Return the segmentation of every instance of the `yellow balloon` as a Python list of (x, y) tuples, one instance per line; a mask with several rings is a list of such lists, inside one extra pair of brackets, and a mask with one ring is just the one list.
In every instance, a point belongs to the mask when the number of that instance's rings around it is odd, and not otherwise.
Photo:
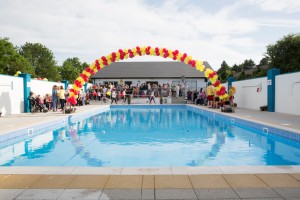
[(91, 69), (94, 69), (95, 67), (95, 63), (92, 63), (90, 66)]
[(219, 79), (218, 78), (218, 75), (214, 75), (212, 79), (215, 80)]
[(192, 56), (188, 56), (185, 58), (189, 61), (192, 60)]
[(160, 56), (163, 57), (163, 48), (160, 48), (159, 51)]
[(216, 88), (218, 92), (219, 91), (220, 91), (222, 86), (220, 83)]
[(141, 48), (141, 54), (144, 55), (146, 54), (146, 48), (148, 47), (144, 46), (142, 47)]
[(209, 76), (209, 72), (206, 70), (204, 73), (205, 77), (207, 78)]
[(79, 77), (75, 80), (77, 80), (82, 84), (85, 82), (82, 77)]
[(210, 82), (213, 84), (217, 83), (216, 82), (216, 80), (212, 79), (210, 79)]
[(171, 58), (173, 58), (172, 50), (169, 49), (168, 51), (169, 55), (168, 57)]
[(118, 52), (116, 52), (116, 60), (119, 60), (120, 58), (120, 53)]
[(205, 66), (203, 65), (201, 65), (199, 66), (200, 70), (199, 71), (203, 72), (205, 68)]
[(123, 51), (125, 54), (124, 58), (127, 59), (129, 58), (128, 51), (129, 50), (125, 49)]
[(100, 67), (100, 68), (104, 68), (105, 67), (103, 63), (99, 63)]
[(149, 51), (150, 51), (150, 55), (154, 56), (155, 54), (156, 56), (155, 49), (151, 47)]
[(112, 58), (112, 54), (108, 54), (106, 57), (107, 61), (108, 60)]
[(213, 72), (213, 70), (212, 70), (208, 68), (207, 67), (206, 72), (209, 74)]
[(180, 53), (178, 53), (177, 55), (177, 59), (179, 62), (182, 57), (182, 54)]
[(72, 87), (75, 91), (78, 91), (79, 89), (76, 84), (73, 84)]

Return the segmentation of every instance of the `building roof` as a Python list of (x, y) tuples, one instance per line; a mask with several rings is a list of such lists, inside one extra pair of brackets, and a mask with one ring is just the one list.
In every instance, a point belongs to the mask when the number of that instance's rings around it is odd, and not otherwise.
[[(110, 65), (103, 68), (90, 78), (94, 79), (101, 78), (101, 79), (106, 78), (176, 78), (184, 76), (187, 78), (194, 78), (205, 77), (204, 72), (200, 72), (191, 66), (181, 62), (170, 61), (168, 62), (115, 62)], [(209, 68), (212, 69), (208, 63), (204, 61), (205, 68)]]

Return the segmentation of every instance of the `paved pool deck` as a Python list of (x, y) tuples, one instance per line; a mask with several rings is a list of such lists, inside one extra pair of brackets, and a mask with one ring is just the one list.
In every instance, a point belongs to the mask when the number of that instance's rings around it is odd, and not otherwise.
[[(240, 166), (236, 167), (222, 166), (212, 166), (210, 167), (173, 167), (151, 168), (120, 168), (106, 167), (102, 168), (92, 167), (0, 167), (0, 200), (21, 199), (117, 199), (231, 199), (300, 200), (300, 166)], [(225, 114), (278, 127), (295, 132), (300, 134), (300, 115), (292, 115), (255, 111), (236, 108), (234, 113)], [(46, 113), (35, 113), (37, 114), (25, 113), (16, 115), (2, 116), (0, 119), (0, 134), (4, 134), (8, 132), (55, 120), (65, 118), (66, 114), (55, 112), (50, 112)], [(77, 107), (76, 113), (88, 112), (105, 104), (93, 101), (91, 106)], [(213, 112), (220, 112), (219, 110), (209, 109)]]

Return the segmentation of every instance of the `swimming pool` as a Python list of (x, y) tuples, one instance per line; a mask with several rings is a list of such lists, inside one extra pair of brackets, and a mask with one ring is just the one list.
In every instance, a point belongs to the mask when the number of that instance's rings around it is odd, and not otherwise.
[[(293, 138), (293, 134), (279, 131), (268, 127), (243, 121), (190, 106), (166, 105), (138, 106), (116, 106), (93, 113), (87, 118), (81, 115), (74, 117), (68, 121), (63, 121), (53, 130), (46, 130), (46, 133), (34, 135), (26, 134), (25, 140), (10, 142), (5, 141), (1, 143), (0, 156), (0, 166), (102, 166), (125, 167), (152, 167), (175, 166), (223, 166), (268, 165), (300, 165), (300, 147), (299, 140), (289, 140), (276, 134), (287, 134)], [(277, 131), (274, 135), (271, 131)]]

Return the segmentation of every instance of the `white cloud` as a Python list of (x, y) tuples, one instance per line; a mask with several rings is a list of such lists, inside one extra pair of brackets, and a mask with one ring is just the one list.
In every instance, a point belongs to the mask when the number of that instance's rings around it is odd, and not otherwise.
[(300, 1), (298, 0), (247, 0), (245, 1), (258, 6), (264, 11), (283, 11), (289, 13), (291, 13), (300, 11)]
[[(154, 5), (147, 4), (146, 1), (134, 0), (127, 1), (119, 0), (112, 1), (104, 0), (91, 0), (87, 1), (81, 0), (54, 0), (50, 1), (30, 0), (0, 0), (0, 27), (1, 37), (9, 37), (14, 44), (19, 46), (27, 42), (38, 42), (46, 46), (53, 51), (60, 64), (69, 57), (77, 56), (83, 61), (92, 62), (96, 59), (119, 49), (148, 45), (180, 50), (189, 54), (195, 58), (208, 61), (214, 69), (218, 69), (222, 61), (226, 60), (228, 64), (240, 63), (249, 58), (262, 56), (264, 50), (263, 46), (252, 34), (260, 31), (260, 25), (274, 24), (275, 19), (265, 19), (241, 17), (241, 10), (250, 4), (238, 1), (232, 5), (227, 5), (216, 11), (209, 11), (199, 6), (190, 4), (186, 1), (162, 1), (158, 4)], [(135, 59), (156, 60), (161, 58), (146, 57)], [(297, 21), (291, 23), (298, 25)]]

